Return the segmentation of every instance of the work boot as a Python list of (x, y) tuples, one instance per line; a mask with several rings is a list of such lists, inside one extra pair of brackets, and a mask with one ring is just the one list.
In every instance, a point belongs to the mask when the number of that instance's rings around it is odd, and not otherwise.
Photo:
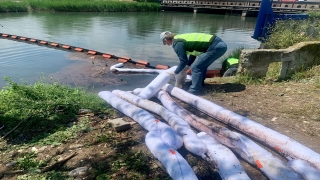
[(194, 96), (199, 96), (203, 95), (203, 92), (201, 91), (189, 91), (191, 90), (187, 91), (191, 94), (196, 95)]

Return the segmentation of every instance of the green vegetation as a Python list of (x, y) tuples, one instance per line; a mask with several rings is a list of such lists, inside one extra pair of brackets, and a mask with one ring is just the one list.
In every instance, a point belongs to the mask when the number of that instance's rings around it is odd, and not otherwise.
[(1, 1), (0, 6), (0, 12), (24, 12), (28, 10), (39, 11), (51, 11), (74, 12), (127, 12), (132, 11), (136, 12), (145, 11), (159, 11), (160, 7), (159, 3), (144, 1), (145, 2), (125, 1), (116, 1), (108, 0), (110, 1), (100, 0), (91, 1), (87, 0), (67, 0), (69, 1), (61, 0), (24, 0), (21, 2), (19, 2), (8, 0), (4, 1)]
[[(119, 177), (125, 177), (128, 179), (148, 179), (151, 170), (150, 165), (151, 159), (149, 155), (138, 149), (133, 152), (130, 148), (141, 144), (133, 139), (128, 133), (117, 133), (110, 123), (101, 120), (116, 116), (114, 109), (99, 97), (95, 94), (90, 93), (84, 89), (79, 87), (72, 88), (68, 86), (60, 84), (56, 82), (50, 83), (46, 79), (42, 78), (39, 82), (29, 85), (23, 82), (19, 84), (6, 77), (7, 85), (0, 92), (0, 123), (6, 126), (1, 132), (0, 147), (1, 151), (0, 158), (2, 163), (11, 163), (11, 170), (25, 172), (15, 177), (20, 180), (41, 179), (74, 179), (68, 175), (68, 170), (58, 167), (48, 171), (43, 170), (54, 165), (59, 162), (60, 154), (68, 153), (72, 148), (69, 151), (62, 148), (67, 144), (68, 149), (76, 141), (81, 140), (83, 150), (79, 151), (84, 154), (91, 152), (90, 148), (95, 149), (97, 154), (100, 158), (80, 159), (84, 162), (88, 163), (93, 168), (88, 175), (94, 179), (111, 179), (120, 172), (124, 171), (125, 174), (119, 174)], [(51, 155), (43, 156), (43, 152), (39, 153), (38, 149), (42, 147), (47, 148), (46, 154), (52, 152)], [(166, 175), (157, 175), (162, 179), (169, 177)], [(76, 146), (73, 150), (79, 150)], [(101, 116), (105, 117), (103, 119), (99, 118)], [(34, 152), (31, 147), (36, 149)], [(82, 139), (85, 135), (87, 138)]]
[[(268, 38), (263, 40), (265, 49), (284, 49), (301, 42), (310, 41), (320, 41), (320, 21), (319, 19), (320, 15), (320, 11), (308, 11), (309, 18), (304, 20), (277, 20), (274, 26), (269, 29), (270, 34)], [(236, 75), (238, 76), (232, 80), (236, 83), (257, 84), (261, 84), (270, 83), (270, 81), (278, 80), (281, 67), (281, 62), (270, 63), (267, 74), (265, 78), (257, 78), (253, 77), (249, 74)], [(320, 59), (311, 67), (302, 67), (296, 72), (283, 80), (288, 80), (299, 81), (303, 79), (315, 77), (320, 75), (318, 69), (319, 69)], [(228, 57), (239, 57), (240, 53), (243, 48), (238, 48), (231, 53)], [(320, 81), (320, 80), (313, 82), (316, 83)]]
[(25, 12), (27, 11), (28, 3), (24, 1), (22, 2), (16, 3), (18, 2), (12, 1), (0, 1), (0, 12)]
[[(64, 174), (60, 172), (56, 172), (53, 171), (49, 172), (41, 174), (34, 174), (30, 175), (26, 174), (24, 175), (18, 176), (17, 180), (47, 180), (45, 179), (52, 180), (50, 179), (55, 180), (61, 180), (59, 179), (68, 180), (74, 180), (74, 178)], [(105, 180), (110, 180), (108, 179), (102, 179)]]
[(249, 74), (238, 74), (234, 77), (226, 78), (221, 78), (226, 80), (218, 81), (222, 83), (225, 81), (232, 82), (232, 83), (249, 84), (268, 84), (280, 81), (289, 81), (289, 80), (298, 82), (307, 79), (315, 79), (310, 82), (313, 84), (317, 87), (320, 87), (320, 65), (315, 65), (309, 68), (303, 68), (296, 72), (291, 75), (285, 79), (279, 79), (279, 74), (281, 67), (281, 62), (277, 62), (275, 63), (271, 63), (269, 67), (265, 78), (258, 78), (254, 77)]
[(120, 153), (118, 159), (112, 162), (112, 168), (115, 172), (116, 171), (123, 167), (126, 167), (126, 169), (141, 172), (147, 173), (148, 172), (150, 168), (147, 166), (148, 160), (148, 159), (141, 151), (134, 153)]
[(310, 10), (306, 12), (307, 15), (308, 13), (309, 17), (313, 18), (317, 18), (320, 17), (320, 11), (318, 10)]
[(289, 47), (297, 43), (303, 42), (306, 41), (319, 41), (320, 39), (320, 20), (316, 17), (309, 17), (308, 19), (302, 20), (280, 20), (276, 21), (276, 23), (274, 27), (270, 27), (270, 36), (265, 40), (264, 47), (266, 49), (284, 49)]
[[(68, 133), (59, 133), (68, 129), (67, 124), (75, 122), (80, 109), (89, 109), (94, 112), (110, 110), (110, 106), (104, 101), (96, 95), (87, 93), (84, 89), (78, 88), (72, 88), (55, 82), (51, 84), (42, 81), (38, 82), (33, 85), (20, 84), (13, 82), (10, 78), (6, 78), (7, 84), (0, 92), (0, 123), (4, 124), (10, 130), (22, 121), (21, 128), (19, 128), (10, 134), (13, 140), (19, 134), (26, 132), (28, 132), (28, 136), (24, 137), (24, 142), (38, 142), (46, 137), (55, 136), (51, 138), (58, 142), (62, 142), (70, 137), (78, 131), (84, 131), (86, 128), (85, 123), (69, 128)], [(48, 144), (53, 142), (47, 140)], [(56, 136), (51, 133), (58, 133)]]
[[(275, 26), (270, 29), (271, 35), (265, 40), (264, 47), (266, 49), (284, 49), (301, 42), (310, 41), (320, 41), (320, 22), (319, 18), (320, 14), (320, 11), (308, 11), (309, 18), (304, 20), (277, 20)], [(303, 79), (310, 78), (315, 76), (319, 76), (319, 72), (315, 69), (319, 68), (316, 66), (320, 64), (320, 59), (317, 60), (312, 67), (302, 67), (297, 71), (293, 74), (286, 78), (285, 80), (290, 80), (299, 81)], [(281, 67), (281, 62), (277, 62), (275, 63), (271, 63), (268, 70), (267, 75), (265, 79), (269, 80), (273, 80), (278, 78)], [(265, 82), (264, 80), (259, 82)]]
[(37, 154), (33, 152), (29, 152), (31, 153), (26, 153), (20, 154), (20, 156), (17, 160), (19, 169), (26, 170), (31, 170), (37, 168), (41, 166), (45, 166), (46, 164), (45, 162), (39, 161), (36, 160)]
[(239, 47), (237, 48), (227, 55), (227, 58), (235, 58), (239, 59), (240, 58), (241, 50), (246, 49), (243, 47)]
[[(279, 75), (281, 67), (281, 62), (273, 62), (275, 63), (270, 63), (268, 70), (268, 71), (265, 78), (258, 78), (254, 77), (249, 74), (238, 74), (234, 77), (225, 78), (221, 78), (221, 80), (216, 80), (216, 81), (221, 83), (228, 82), (244, 84), (267, 84), (271, 83), (275, 81), (279, 81)], [(320, 77), (320, 57), (316, 63), (311, 67), (306, 68), (302, 67), (297, 71), (285, 79), (282, 80), (285, 80), (300, 81), (304, 79), (316, 77)], [(230, 53), (225, 57), (229, 58), (231, 57), (235, 58), (239, 58), (241, 53), (241, 50), (245, 48), (239, 47)], [(316, 87), (320, 87), (320, 78), (314, 78), (316, 79), (312, 82)]]

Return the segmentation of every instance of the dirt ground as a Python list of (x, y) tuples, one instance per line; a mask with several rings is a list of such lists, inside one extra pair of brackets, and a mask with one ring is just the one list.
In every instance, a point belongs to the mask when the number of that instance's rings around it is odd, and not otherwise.
[[(146, 132), (141, 126), (115, 109), (116, 115), (111, 117), (107, 114), (83, 114), (74, 124), (80, 123), (81, 118), (89, 118), (90, 131), (84, 132), (77, 135), (77, 137), (59, 145), (35, 147), (38, 151), (37, 160), (51, 159), (55, 159), (55, 161), (49, 161), (48, 166), (64, 160), (69, 156), (74, 154), (75, 156), (52, 168), (57, 172), (67, 173), (78, 167), (88, 167), (88, 171), (77, 179), (154, 179), (170, 179), (159, 162), (155, 159), (147, 148), (144, 139)], [(225, 108), (250, 119), (279, 132), (295, 140), (317, 152), (320, 154), (320, 88), (313, 85), (310, 80), (299, 82), (285, 82), (273, 83), (262, 85), (248, 85), (229, 83), (227, 79), (222, 82), (220, 78), (211, 78), (206, 80), (204, 87), (205, 94), (202, 97), (211, 101)], [(179, 151), (186, 159), (194, 170), (199, 179), (203, 180), (216, 179), (221, 179), (215, 168), (200, 158), (187, 152), (183, 147)], [(17, 158), (18, 154), (28, 151), (31, 151), (32, 147), (25, 149), (1, 153), (0, 166), (0, 178), (5, 179), (17, 179), (18, 175), (27, 175), (26, 171), (6, 166), (11, 160)], [(109, 119), (119, 118), (120, 117), (131, 123), (132, 129), (119, 133), (115, 132), (108, 122)], [(245, 170), (250, 178), (262, 180), (267, 179), (259, 170), (240, 159)], [(103, 71), (96, 71), (99, 67), (91, 68), (85, 73), (82, 72), (83, 79), (87, 81), (93, 81), (91, 78), (101, 82), (101, 75), (108, 74)], [(183, 103), (176, 99), (183, 107), (197, 115), (211, 121), (221, 124), (212, 118)], [(265, 147), (271, 152), (280, 158), (285, 160), (270, 149)], [(111, 78), (112, 82), (122, 82)], [(92, 75), (96, 72), (102, 72), (98, 75)], [(66, 179), (62, 175), (59, 179)], [(154, 115), (159, 119), (161, 120), (160, 116)], [(100, 68), (105, 68), (103, 63)], [(84, 75), (89, 73), (91, 77)], [(183, 88), (187, 88), (186, 84)]]

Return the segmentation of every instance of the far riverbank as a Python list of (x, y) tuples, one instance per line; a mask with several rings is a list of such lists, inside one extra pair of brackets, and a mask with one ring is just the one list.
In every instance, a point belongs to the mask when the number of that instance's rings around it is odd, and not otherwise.
[(2, 1), (0, 4), (0, 12), (16, 12), (39, 11), (46, 11), (69, 12), (150, 12), (161, 11), (160, 3), (151, 2), (143, 1), (145, 2), (129, 1), (109, 1), (99, 0), (95, 1), (79, 0), (70, 0), (66, 1), (58, 0), (54, 1), (44, 0), (31, 0), (13, 1), (10, 0), (6, 1)]

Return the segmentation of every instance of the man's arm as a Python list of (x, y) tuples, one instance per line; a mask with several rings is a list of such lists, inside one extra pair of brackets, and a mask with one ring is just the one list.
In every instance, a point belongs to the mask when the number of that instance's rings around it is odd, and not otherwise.
[(192, 55), (189, 55), (189, 57), (188, 64), (186, 65), (191, 66), (194, 61), (195, 61), (196, 57), (197, 56)]
[(173, 48), (177, 55), (180, 61), (180, 62), (174, 73), (177, 74), (181, 72), (185, 67), (187, 65), (188, 65), (189, 60), (188, 60), (184, 45), (182, 42), (176, 42), (175, 44), (174, 42)]

